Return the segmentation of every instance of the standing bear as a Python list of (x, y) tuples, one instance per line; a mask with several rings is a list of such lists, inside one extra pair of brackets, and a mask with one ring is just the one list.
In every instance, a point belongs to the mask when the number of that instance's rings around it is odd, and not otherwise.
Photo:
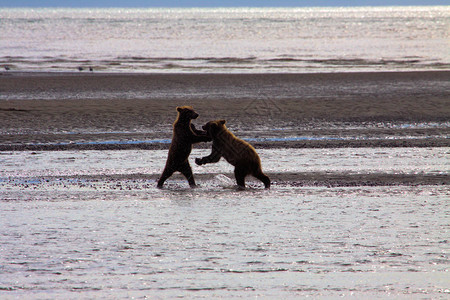
[(191, 106), (182, 106), (176, 108), (178, 115), (176, 120), (173, 125), (173, 135), (166, 164), (162, 174), (157, 184), (157, 188), (162, 188), (165, 181), (176, 171), (181, 172), (187, 179), (191, 187), (195, 187), (196, 185), (190, 164), (189, 163), (188, 158), (192, 150), (192, 145), (195, 143), (212, 141), (207, 135), (205, 131), (197, 130), (191, 122), (192, 119), (196, 119), (199, 115), (195, 112)]
[(222, 156), (232, 165), (236, 167), (234, 171), (237, 184), (239, 189), (245, 189), (245, 177), (248, 175), (252, 175), (263, 182), (266, 189), (270, 188), (270, 179), (262, 171), (260, 159), (253, 146), (246, 142), (238, 138), (225, 127), (226, 120), (217, 120), (215, 121), (210, 121), (202, 127), (213, 141), (211, 154), (205, 157), (195, 159), (196, 164), (200, 165), (218, 162)]

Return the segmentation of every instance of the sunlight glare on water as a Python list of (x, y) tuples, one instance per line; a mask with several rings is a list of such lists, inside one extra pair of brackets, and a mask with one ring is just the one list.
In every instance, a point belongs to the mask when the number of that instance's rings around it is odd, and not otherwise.
[[(164, 189), (156, 189), (156, 179), (164, 166), (167, 150), (141, 151), (109, 151), (3, 152), (0, 157), (2, 165), (0, 172), (0, 276), (0, 297), (35, 298), (74, 298), (187, 297), (322, 297), (355, 296), (359, 298), (414, 297), (440, 298), (448, 295), (449, 210), (447, 185), (327, 187), (299, 186), (274, 183), (269, 191), (251, 183), (246, 191), (237, 191), (231, 168), (226, 162), (193, 169), (200, 185), (195, 189), (190, 189), (185, 180), (175, 177), (168, 180)], [(358, 148), (354, 149), (275, 149), (259, 150), (264, 170), (275, 173), (318, 172), (339, 174), (402, 173), (446, 174), (449, 170), (448, 148)], [(194, 149), (190, 159), (208, 154), (210, 149)]]
[(447, 6), (425, 6), (421, 7), (275, 8), (129, 9), (1, 9), (0, 64), (11, 66), (12, 70), (25, 71), (75, 71), (78, 66), (94, 66), (96, 72), (165, 72), (250, 72), (254, 73), (281, 72), (342, 72), (355, 71), (449, 69), (450, 58), (447, 47), (450, 12)]
[(251, 189), (242, 193), (229, 188), (207, 186), (194, 190), (179, 187), (161, 190), (103, 191), (63, 190), (46, 193), (42, 191), (20, 191), (9, 193), (9, 201), (0, 201), (1, 249), (0, 265), (4, 274), (1, 284), (0, 295), (48, 297), (110, 297), (121, 298), (150, 296), (154, 297), (201, 296), (230, 297), (328, 296), (355, 295), (360, 297), (415, 296), (439, 297), (447, 293), (448, 271), (448, 241), (446, 237), (448, 206), (446, 188), (434, 187), (321, 188), (275, 188), (269, 191)]
[[(448, 148), (442, 147), (440, 148), (386, 148), (298, 149), (258, 149), (264, 170), (268, 172), (325, 172), (374, 173), (378, 172), (387, 173), (404, 173), (408, 174), (421, 173), (437, 173), (450, 171), (450, 164), (446, 158), (448, 154)], [(23, 152), (6, 153), (2, 155), (2, 168), (0, 172), (0, 177), (66, 176), (83, 175), (146, 174), (161, 174), (167, 155), (167, 150), (160, 150), (90, 151), (37, 152), (33, 153)], [(195, 157), (205, 156), (210, 153), (210, 149), (194, 149), (191, 155), (191, 165), (195, 173), (214, 173), (225, 174), (233, 172), (233, 167), (222, 159), (219, 163), (205, 166), (197, 166), (193, 161)]]

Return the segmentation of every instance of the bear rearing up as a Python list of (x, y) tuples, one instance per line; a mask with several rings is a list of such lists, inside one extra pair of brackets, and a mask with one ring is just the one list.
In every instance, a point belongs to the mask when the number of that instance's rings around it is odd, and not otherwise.
[(241, 189), (245, 189), (245, 177), (248, 175), (252, 175), (263, 182), (266, 189), (270, 188), (270, 179), (262, 171), (260, 158), (253, 147), (248, 143), (238, 138), (225, 127), (226, 120), (218, 120), (216, 121), (210, 121), (202, 127), (212, 139), (213, 143), (212, 147), (212, 151), (210, 155), (202, 158), (196, 158), (195, 162), (199, 165), (218, 162), (222, 156), (232, 165), (236, 167), (234, 171), (238, 187)]
[(191, 188), (196, 186), (191, 167), (189, 163), (188, 158), (192, 150), (192, 145), (195, 143), (211, 141), (211, 138), (206, 135), (206, 132), (200, 130), (196, 130), (195, 126), (191, 122), (192, 119), (196, 119), (198, 115), (191, 106), (182, 106), (176, 108), (178, 112), (178, 116), (173, 125), (173, 135), (166, 164), (162, 174), (158, 182), (157, 187), (162, 188), (165, 181), (176, 171), (181, 172), (187, 179)]

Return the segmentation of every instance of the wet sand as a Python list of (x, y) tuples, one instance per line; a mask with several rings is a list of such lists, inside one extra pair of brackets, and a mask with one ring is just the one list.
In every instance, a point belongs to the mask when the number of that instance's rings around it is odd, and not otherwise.
[[(447, 174), (397, 174), (381, 173), (359, 174), (351, 174), (343, 172), (311, 172), (293, 173), (287, 172), (279, 173), (267, 172), (266, 174), (271, 178), (272, 184), (275, 188), (286, 187), (327, 187), (331, 188), (340, 187), (359, 187), (364, 186), (368, 187), (383, 186), (418, 186), (422, 185), (433, 186), (439, 186), (450, 185), (450, 176)], [(63, 184), (66, 190), (75, 190), (75, 189), (104, 191), (109, 190), (139, 191), (154, 190), (160, 174), (129, 174), (121, 175), (87, 175), (65, 176), (54, 176), (23, 178), (12, 178), (8, 180), (8, 183), (3, 185), (11, 189), (34, 190), (50, 190), (56, 186), (60, 188)], [(199, 187), (205, 186), (205, 182), (211, 182), (216, 180), (217, 176), (225, 176), (231, 189), (234, 185), (234, 175), (231, 173), (201, 173), (195, 175), (196, 181), (200, 183)], [(185, 178), (182, 175), (177, 173), (170, 178), (168, 186), (177, 186), (176, 189), (184, 189), (188, 188)], [(262, 190), (264, 186), (258, 181), (250, 176), (246, 179), (247, 187)]]
[[(437, 72), (306, 74), (77, 74), (30, 74), (8, 73), (0, 76), (0, 150), (55, 150), (78, 149), (167, 149), (168, 142), (159, 143), (154, 140), (166, 140), (171, 138), (171, 125), (176, 116), (175, 106), (180, 105), (193, 105), (200, 116), (195, 122), (198, 126), (212, 119), (226, 119), (229, 128), (242, 138), (262, 138), (254, 143), (256, 147), (268, 148), (289, 147), (299, 148), (304, 147), (430, 147), (449, 146), (450, 94), (450, 72)], [(333, 139), (291, 141), (282, 139), (299, 136), (318, 137), (328, 136)], [(336, 141), (335, 137), (359, 137)], [(119, 141), (104, 145), (106, 141)], [(130, 141), (141, 141), (140, 143), (126, 143)]]

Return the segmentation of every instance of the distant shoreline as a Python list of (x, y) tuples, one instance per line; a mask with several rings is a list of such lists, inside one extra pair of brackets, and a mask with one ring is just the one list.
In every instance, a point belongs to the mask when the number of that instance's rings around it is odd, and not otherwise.
[(437, 4), (425, 5), (402, 5), (361, 5), (351, 6), (347, 5), (325, 6), (260, 6), (256, 7), (238, 6), (215, 6), (193, 7), (162, 6), (129, 7), (127, 6), (109, 7), (111, 6), (102, 7), (98, 7), (94, 6), (90, 7), (74, 7), (48, 6), (44, 7), (38, 6), (23, 6), (19, 7), (13, 6), (4, 6), (1, 8), (10, 9), (71, 9), (77, 10), (106, 9), (116, 10), (125, 9), (139, 10), (144, 9), (178, 9), (182, 10), (199, 9), (206, 9), (204, 10), (213, 9), (272, 9), (307, 9), (312, 8), (319, 9), (334, 8), (332, 9), (341, 8), (345, 9), (348, 8), (362, 8), (369, 7), (373, 8), (410, 7), (447, 7), (448, 5)]
[(163, 71), (159, 72), (146, 72), (138, 71), (134, 72), (122, 71), (99, 71), (94, 69), (92, 72), (87, 69), (82, 71), (75, 70), (59, 71), (25, 71), (9, 70), (7, 71), (0, 69), (0, 76), (82, 76), (205, 76), (209, 75), (216, 76), (272, 76), (276, 75), (287, 76), (331, 75), (354, 74), (399, 74), (432, 73), (450, 73), (450, 69), (433, 69), (425, 70), (421, 69), (417, 70), (383, 70), (363, 71), (359, 70), (339, 71), (334, 72), (328, 71), (306, 72), (225, 72), (167, 72)]

